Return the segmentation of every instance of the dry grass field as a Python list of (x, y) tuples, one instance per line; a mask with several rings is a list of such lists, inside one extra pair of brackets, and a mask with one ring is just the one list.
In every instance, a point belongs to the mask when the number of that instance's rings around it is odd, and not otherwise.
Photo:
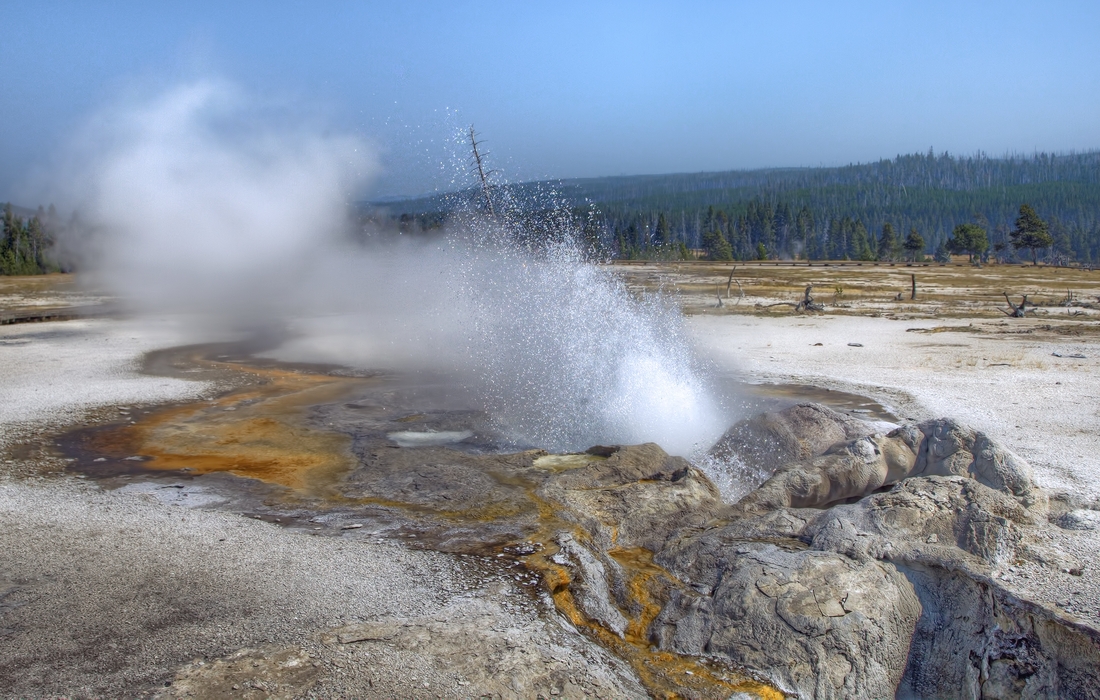
[[(1007, 292), (1016, 305), (1023, 294), (1037, 306), (1033, 315), (1053, 320), (1100, 321), (1100, 270), (1041, 266), (1001, 265), (972, 266), (964, 262), (919, 264), (834, 262), (741, 262), (721, 263), (700, 261), (676, 263), (615, 263), (612, 268), (622, 274), (629, 286), (640, 291), (660, 288), (676, 294), (683, 309), (690, 314), (742, 314), (791, 315), (807, 285), (813, 284), (812, 297), (831, 314), (912, 318), (959, 317), (1002, 318), (1009, 309), (1003, 295)], [(911, 298), (913, 277), (916, 283), (916, 299)]]
[(0, 276), (0, 311), (11, 311), (35, 308), (54, 308), (64, 306), (71, 302), (71, 296), (76, 292), (74, 275), (60, 274), (32, 276)]
[(82, 288), (73, 274), (50, 274), (31, 276), (0, 276), (0, 325), (23, 321), (62, 320), (92, 313), (110, 300), (106, 297)]

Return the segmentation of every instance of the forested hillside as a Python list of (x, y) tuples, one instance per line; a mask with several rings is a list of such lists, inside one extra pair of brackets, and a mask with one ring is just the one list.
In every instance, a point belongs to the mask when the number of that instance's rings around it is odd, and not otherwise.
[[(989, 247), (982, 254), (1005, 258), (1030, 258), (1032, 253), (1053, 262), (1100, 263), (1100, 152), (996, 158), (984, 156), (960, 157), (930, 152), (871, 163), (829, 168), (806, 168), (586, 179), (508, 185), (497, 189), (501, 197), (543, 208), (551, 201), (562, 203), (586, 220), (586, 233), (607, 254), (618, 257), (673, 257), (700, 248), (710, 257), (756, 258), (871, 259), (911, 254), (946, 255), (956, 227), (973, 223), (986, 232)], [(406, 227), (429, 230), (441, 224), (448, 212), (477, 200), (472, 191), (386, 204), (389, 213)], [(1051, 243), (1040, 250), (1016, 250), (1011, 236), (1022, 204), (1029, 204), (1047, 226)], [(906, 240), (924, 243), (919, 251), (905, 251)]]
[(18, 209), (9, 203), (3, 206), (2, 225), (0, 232), (0, 275), (31, 275), (57, 271), (58, 267), (49, 258), (49, 253), (53, 243), (53, 225), (56, 219), (56, 214), (52, 206), (48, 212), (40, 207), (36, 213)]

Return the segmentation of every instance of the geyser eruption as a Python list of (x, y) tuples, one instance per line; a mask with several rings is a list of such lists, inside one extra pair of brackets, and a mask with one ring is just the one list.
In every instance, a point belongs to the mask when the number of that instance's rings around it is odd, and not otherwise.
[(722, 409), (702, 379), (701, 366), (689, 347), (678, 310), (659, 294), (635, 296), (612, 271), (586, 260), (573, 235), (577, 229), (566, 223), (554, 242), (536, 251), (494, 238), (490, 242), (464, 249), (454, 282), (464, 303), (469, 368), (474, 374), (479, 394), (504, 432), (524, 443), (558, 451), (581, 450), (598, 443), (631, 444), (653, 440), (676, 454), (688, 454), (711, 445), (727, 426)]
[(635, 295), (609, 270), (587, 260), (574, 239), (579, 229), (564, 210), (550, 213), (539, 233), (524, 229), (523, 202), (511, 202), (500, 218), (480, 217), (468, 210), (446, 233), (430, 240), (355, 242), (349, 224), (350, 199), (373, 164), (369, 152), (358, 138), (319, 136), (308, 128), (277, 126), (258, 118), (238, 91), (204, 82), (175, 89), (151, 103), (113, 114), (107, 140), (80, 167), (79, 207), (85, 234), (74, 242), (84, 269), (140, 310), (190, 312), (219, 323), (255, 328), (259, 322), (291, 327), (304, 334), (279, 352), (296, 359), (335, 362), (370, 369), (427, 370), (451, 372), (514, 444), (566, 452), (601, 443), (657, 442), (673, 453), (688, 454), (711, 445), (731, 419), (702, 379), (704, 374), (686, 339), (677, 310), (658, 295)]

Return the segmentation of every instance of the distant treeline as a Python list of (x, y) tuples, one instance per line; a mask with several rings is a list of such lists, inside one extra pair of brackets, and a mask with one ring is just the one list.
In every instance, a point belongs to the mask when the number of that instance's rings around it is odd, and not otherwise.
[(22, 217), (11, 203), (3, 205), (2, 230), (0, 234), (0, 275), (33, 275), (59, 271), (59, 267), (50, 259), (49, 254), (55, 241), (54, 237), (57, 217), (53, 205), (47, 211), (40, 206), (36, 212)]
[[(807, 168), (648, 176), (630, 176), (519, 184), (497, 188), (502, 197), (540, 209), (550, 201), (566, 206), (584, 226), (585, 236), (604, 255), (621, 258), (664, 258), (703, 254), (709, 257), (740, 259), (870, 259), (905, 255), (904, 242), (923, 241), (919, 255), (946, 255), (956, 226), (974, 224), (988, 232), (988, 254), (1005, 259), (1029, 259), (1035, 250), (1016, 250), (1010, 238), (1022, 204), (1029, 204), (1047, 225), (1052, 243), (1037, 254), (1051, 262), (1100, 263), (1100, 152), (1001, 157), (957, 157), (930, 152), (871, 163), (830, 168)], [(387, 204), (390, 220), (406, 231), (429, 232), (443, 225), (451, 211), (477, 202), (476, 192), (451, 194)], [(896, 245), (880, 246), (887, 223)]]

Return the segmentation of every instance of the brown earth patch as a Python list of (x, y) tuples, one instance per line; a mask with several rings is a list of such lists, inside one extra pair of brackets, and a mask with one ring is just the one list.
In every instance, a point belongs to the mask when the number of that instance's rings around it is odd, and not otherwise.
[(244, 367), (238, 364), (206, 360), (208, 370), (242, 373), (241, 382), (249, 385), (210, 401), (189, 403), (152, 412), (134, 423), (96, 433), (87, 447), (117, 461), (140, 455), (142, 469), (166, 471), (173, 470), (199, 475), (222, 471), (280, 486), (312, 496), (330, 495), (333, 482), (353, 466), (347, 436), (305, 427), (300, 420), (309, 408), (319, 403), (338, 401), (370, 379), (339, 377), (269, 368)]

